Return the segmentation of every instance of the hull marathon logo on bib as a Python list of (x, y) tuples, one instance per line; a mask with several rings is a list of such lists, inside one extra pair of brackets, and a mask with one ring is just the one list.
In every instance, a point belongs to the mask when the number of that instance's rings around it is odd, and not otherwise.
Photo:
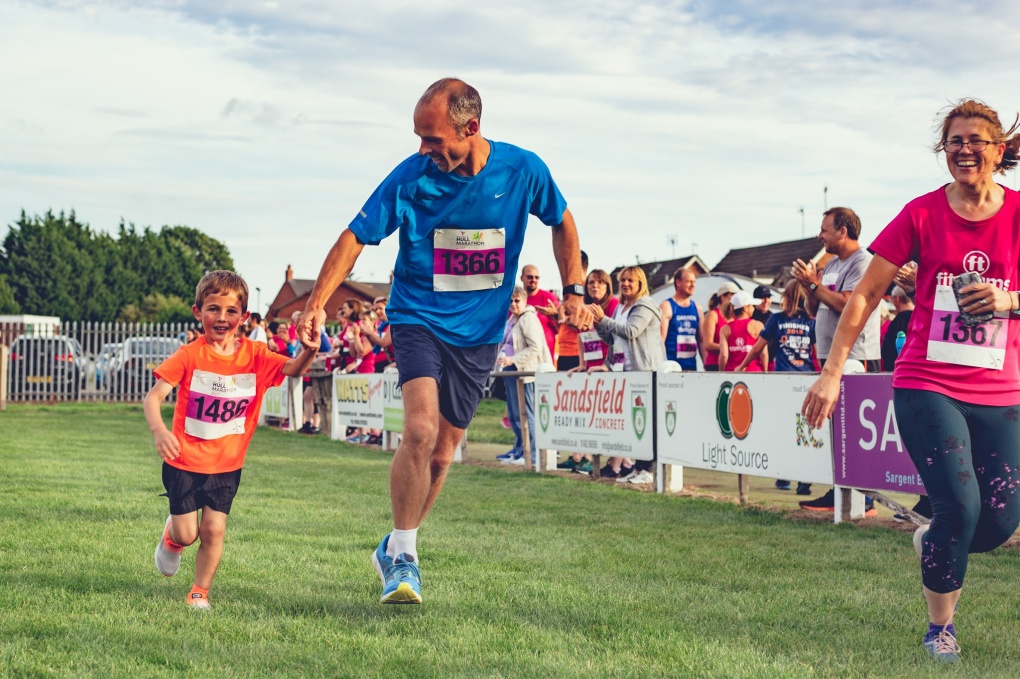
[(245, 415), (248, 407), (256, 395), (256, 374), (244, 374), (224, 376), (201, 370), (195, 370), (192, 377), (185, 419), (185, 433), (198, 438), (209, 440), (221, 438), (228, 435), (245, 433)]
[(506, 262), (505, 233), (503, 229), (467, 230), (450, 228), (434, 230), (433, 235), (434, 254), (433, 287), (436, 292), (491, 290), (500, 287), (503, 283)]

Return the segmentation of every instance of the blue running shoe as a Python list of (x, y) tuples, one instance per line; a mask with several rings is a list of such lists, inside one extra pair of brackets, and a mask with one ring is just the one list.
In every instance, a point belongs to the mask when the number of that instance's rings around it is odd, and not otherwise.
[(373, 565), (380, 577), (383, 587), (383, 593), (379, 602), (389, 604), (418, 604), (422, 602), (420, 590), (421, 582), (419, 570), (415, 558), (407, 554), (400, 554), (394, 559), (386, 554), (389, 537), (388, 533), (380, 543), (372, 558)]
[(961, 648), (954, 635), (950, 624), (945, 627), (931, 630), (925, 635), (923, 645), (931, 657), (941, 662), (950, 663), (957, 663), (960, 658)]
[(513, 448), (505, 453), (496, 456), (496, 459), (500, 461), (509, 460), (514, 459), (517, 455), (517, 453)]

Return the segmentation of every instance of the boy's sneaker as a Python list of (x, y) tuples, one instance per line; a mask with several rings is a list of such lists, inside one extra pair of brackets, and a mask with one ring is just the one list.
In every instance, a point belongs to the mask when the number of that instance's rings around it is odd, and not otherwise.
[(422, 600), (420, 591), (421, 579), (416, 560), (408, 554), (400, 554), (395, 558), (391, 558), (385, 553), (390, 535), (386, 534), (373, 554), (372, 561), (374, 567), (381, 579), (383, 586), (383, 591), (380, 602), (387, 604), (420, 604)]
[(834, 491), (830, 489), (826, 494), (814, 500), (800, 502), (799, 506), (803, 509), (811, 511), (825, 511), (830, 512), (834, 511)]
[(791, 483), (787, 480), (777, 479), (775, 482), (776, 489), (784, 491), (788, 491), (791, 487)]
[(211, 609), (211, 606), (207, 597), (207, 596), (199, 592), (190, 593), (186, 603), (193, 609), (198, 610), (207, 610)]
[(628, 476), (628, 482), (632, 484), (648, 484), (654, 482), (654, 476), (652, 472), (646, 470), (633, 473), (629, 478)]
[(175, 575), (179, 568), (181, 561), (182, 547), (175, 547), (171, 545), (167, 533), (167, 531), (172, 522), (172, 518), (168, 516), (161, 536), (156, 548), (154, 555), (154, 561), (159, 572), (168, 577)]
[(961, 648), (952, 632), (946, 626), (940, 629), (932, 630), (926, 634), (923, 641), (923, 645), (931, 657), (941, 662), (950, 663), (954, 663), (958, 662), (960, 658)]

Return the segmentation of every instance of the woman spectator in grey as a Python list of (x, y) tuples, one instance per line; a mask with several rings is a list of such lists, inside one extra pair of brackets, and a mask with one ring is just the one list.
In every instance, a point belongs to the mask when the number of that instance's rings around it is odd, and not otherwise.
[[(519, 286), (512, 292), (508, 325), (512, 322), (510, 330), (510, 339), (495, 364), (505, 370), (533, 372), (542, 364), (554, 371), (552, 357), (545, 339), (545, 334), (534, 307), (527, 304), (527, 292)], [(525, 404), (520, 404), (514, 378), (507, 378), (506, 395), (508, 414), (515, 436), (515, 445), (512, 456), (507, 456), (500, 461), (509, 464), (525, 464), (521, 426), (522, 409), (527, 421), (532, 463), (537, 459), (534, 414), (534, 377), (522, 377)]]
[[(625, 267), (618, 275), (620, 290), (620, 304), (610, 318), (598, 304), (587, 305), (594, 318), (599, 336), (610, 345), (610, 357), (601, 369), (616, 371), (655, 371), (666, 359), (664, 346), (660, 333), (661, 312), (657, 303), (649, 296), (646, 276), (640, 267)], [(600, 472), (602, 477), (616, 477), (619, 482), (650, 483), (655, 479), (652, 472), (654, 461), (639, 461), (633, 465), (628, 458), (612, 457)]]

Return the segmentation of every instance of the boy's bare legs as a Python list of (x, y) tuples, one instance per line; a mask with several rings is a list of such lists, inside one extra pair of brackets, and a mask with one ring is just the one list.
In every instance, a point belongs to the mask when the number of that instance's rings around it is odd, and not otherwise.
[(221, 561), (225, 531), (228, 514), (204, 507), (199, 528), (200, 545), (196, 556), (195, 569), (195, 586), (207, 591), (211, 586), (215, 574)]

